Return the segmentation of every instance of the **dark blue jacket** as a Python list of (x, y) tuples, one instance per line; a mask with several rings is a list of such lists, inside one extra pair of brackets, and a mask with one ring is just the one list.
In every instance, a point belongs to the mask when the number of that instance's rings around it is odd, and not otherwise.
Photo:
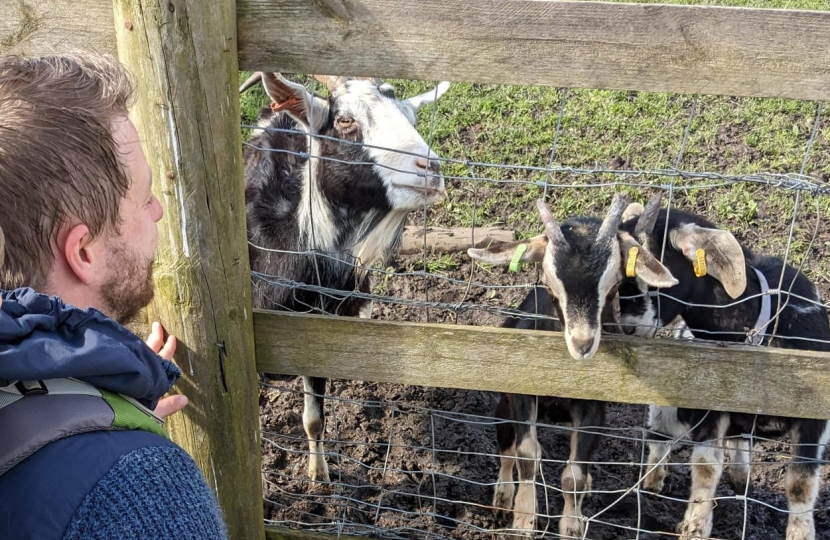
[[(199, 539), (225, 540), (226, 532), (215, 497), (190, 456), (167, 438), (145, 431), (100, 431), (75, 435), (52, 442), (0, 476), (0, 540), (152, 539), (165, 540)], [(0, 312), (0, 379), (33, 380), (73, 377), (104, 389), (133, 397), (152, 410), (181, 374), (173, 364), (160, 358), (137, 336), (94, 309), (80, 310), (26, 288), (2, 293)]]

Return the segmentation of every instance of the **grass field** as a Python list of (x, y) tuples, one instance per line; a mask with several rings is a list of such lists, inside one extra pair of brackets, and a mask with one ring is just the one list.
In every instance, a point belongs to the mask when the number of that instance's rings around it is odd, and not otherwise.
[[(764, 172), (805, 174), (823, 181), (830, 181), (830, 110), (823, 111), (808, 160), (804, 162), (806, 148), (815, 128), (818, 103), (802, 101), (577, 89), (564, 90), (558, 88), (454, 83), (436, 107), (426, 106), (419, 112), (417, 128), (440, 156), (463, 161), (514, 166), (600, 168), (635, 170), (670, 169), (736, 175)], [(411, 223), (435, 226), (506, 226), (515, 229), (520, 239), (539, 233), (542, 227), (532, 202), (544, 192), (538, 186), (521, 182), (545, 180), (545, 175), (516, 168), (499, 168), (448, 163), (443, 170), (449, 178), (446, 198), (427, 212), (413, 213)], [(751, 248), (781, 257), (786, 253), (796, 194), (775, 187), (743, 183), (717, 188), (703, 188), (709, 180), (677, 180), (676, 185), (691, 188), (673, 193), (673, 206), (695, 210), (727, 228)], [(789, 249), (789, 261), (804, 265), (804, 272), (819, 283), (825, 295), (830, 287), (830, 268), (825, 254), (830, 245), (830, 232), (824, 224), (830, 208), (830, 198), (802, 194), (798, 205), (796, 227)], [(655, 191), (645, 186), (622, 188), (605, 187), (549, 188), (546, 197), (557, 218), (584, 213), (602, 213), (617, 189), (626, 189), (634, 199), (644, 201)], [(734, 0), (713, 2), (671, 1), (664, 3), (830, 10), (828, 0)], [(595, 184), (614, 181), (667, 185), (672, 179), (666, 176), (628, 177), (608, 174), (574, 175), (555, 172), (548, 180), (555, 184)], [(436, 273), (451, 273), (463, 264), (466, 254), (427, 256), (423, 266)], [(259, 86), (242, 96), (243, 123), (252, 123), (259, 108), (268, 102)], [(400, 97), (428, 90), (435, 82), (390, 80)], [(561, 107), (565, 103), (555, 155), (550, 159)], [(807, 260), (803, 261), (816, 229), (818, 233)], [(679, 151), (688, 125), (690, 131), (681, 157)], [(301, 82), (309, 78), (287, 75)], [(240, 72), (240, 82), (250, 74)], [(689, 123), (693, 103), (695, 112)]]

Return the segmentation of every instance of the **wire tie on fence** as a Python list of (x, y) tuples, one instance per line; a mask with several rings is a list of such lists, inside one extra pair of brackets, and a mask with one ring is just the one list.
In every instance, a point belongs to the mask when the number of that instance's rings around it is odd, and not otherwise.
[(694, 272), (697, 277), (702, 277), (707, 275), (707, 268), (705, 258), (705, 253), (704, 249), (700, 248), (696, 250), (696, 261), (694, 264)]
[(626, 276), (630, 278), (636, 277), (635, 265), (638, 256), (639, 248), (634, 246), (629, 249), (627, 262), (626, 265)]
[(519, 244), (509, 265), (509, 269), (511, 272), (518, 273), (522, 266), (521, 259), (525, 252), (526, 252), (527, 246), (526, 244)]

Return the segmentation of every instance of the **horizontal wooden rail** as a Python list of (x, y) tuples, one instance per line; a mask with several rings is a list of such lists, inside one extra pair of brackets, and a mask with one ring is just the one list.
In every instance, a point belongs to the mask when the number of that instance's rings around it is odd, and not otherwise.
[(311, 530), (296, 529), (272, 525), (265, 525), (265, 536), (266, 540), (369, 540), (373, 537), (365, 536), (353, 536), (344, 534), (328, 533)]
[(419, 79), (543, 85), (588, 88), (820, 99), (830, 98), (830, 12), (593, 2), (490, 0), (238, 0), (238, 16), (240, 65), (288, 72), (366, 75)]
[[(521, 0), (237, 0), (239, 69), (354, 75), (515, 84), (823, 100), (830, 99), (830, 12), (647, 4)], [(80, 47), (115, 52), (115, 44), (111, 0), (11, 0), (0, 20), (0, 54), (15, 53), (34, 55)]]
[(561, 333), (456, 325), (408, 323), (284, 313), (254, 310), (254, 326), (258, 372), (303, 375), (426, 386), (555, 396), (643, 404), (652, 404), (813, 418), (830, 418), (830, 353), (655, 339), (651, 340), (624, 336), (604, 336), (596, 356), (585, 362), (571, 359)]
[(2, 14), (0, 14), (0, 55), (17, 54), (32, 56), (67, 52), (74, 49), (89, 50), (117, 54), (113, 7), (113, 0), (7, 0), (2, 3)]

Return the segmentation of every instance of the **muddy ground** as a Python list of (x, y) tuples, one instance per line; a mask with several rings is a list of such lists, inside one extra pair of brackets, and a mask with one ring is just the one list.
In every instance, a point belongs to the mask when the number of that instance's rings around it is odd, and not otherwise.
[[(341, 442), (327, 444), (332, 481), (340, 485), (311, 488), (307, 480), (300, 388), (299, 382), (286, 382), (295, 392), (263, 387), (263, 460), (267, 490), (266, 516), (294, 527), (299, 522), (321, 526), (334, 522), (347, 523), (344, 532), (371, 533), (376, 526), (384, 529), (384, 534), (410, 538), (448, 538), (469, 539), (492, 538), (498, 530), (510, 524), (496, 518), (489, 507), (498, 470), (494, 427), (484, 419), (465, 415), (492, 415), (495, 397), (485, 392), (442, 390), (386, 384), (332, 382), (329, 392), (336, 399), (327, 401), (328, 412), (337, 411), (327, 428), (327, 438)], [(671, 532), (685, 510), (684, 503), (642, 492), (639, 501), (636, 493), (624, 494), (639, 479), (642, 450), (637, 429), (619, 430), (643, 425), (645, 407), (610, 404), (606, 413), (613, 437), (603, 439), (593, 471), (593, 494), (583, 506), (587, 517), (602, 512), (589, 527), (587, 539), (634, 539), (639, 517), (639, 529), (656, 533), (639, 535), (641, 539), (673, 538), (656, 532)], [(769, 507), (786, 508), (782, 482), (787, 444), (762, 443), (751, 467), (752, 496), (767, 505), (749, 502), (746, 514), (746, 536), (742, 536), (745, 518), (744, 502), (736, 500), (725, 475), (720, 484), (712, 538), (762, 540), (785, 537), (786, 515)], [(555, 516), (561, 512), (562, 499), (557, 490), (570, 435), (565, 429), (551, 427), (538, 430), (545, 461), (538, 481), (548, 486), (538, 492), (539, 514)], [(688, 448), (672, 453), (672, 465), (663, 496), (682, 500), (688, 496), (689, 477)], [(830, 538), (829, 495), (825, 487), (817, 504), (816, 523), (819, 538)], [(538, 526), (555, 539), (557, 521), (540, 519)], [(428, 413), (422, 409), (441, 410), (449, 414)], [(354, 403), (383, 401), (383, 405)], [(825, 467), (822, 477), (826, 485), (828, 474)]]

